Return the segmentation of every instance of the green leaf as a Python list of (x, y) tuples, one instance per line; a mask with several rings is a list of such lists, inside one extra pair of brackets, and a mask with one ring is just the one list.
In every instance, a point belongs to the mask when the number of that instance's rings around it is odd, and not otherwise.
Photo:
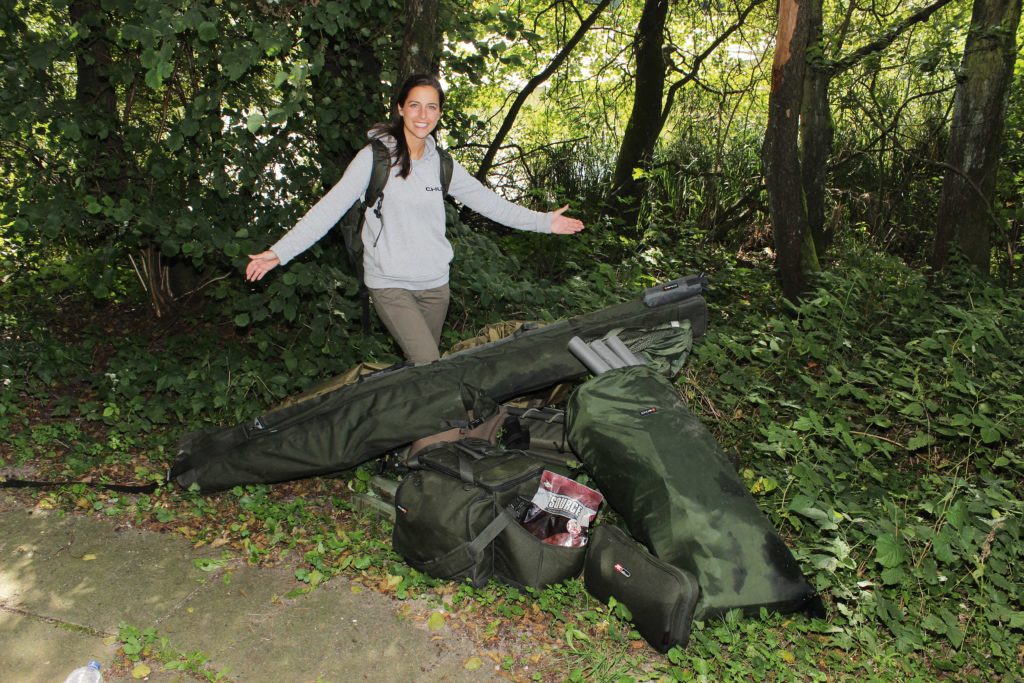
[(198, 26), (198, 34), (200, 39), (205, 42), (209, 42), (214, 40), (217, 38), (218, 34), (217, 26), (215, 22), (205, 21)]
[(152, 90), (157, 90), (161, 87), (163, 80), (162, 76), (157, 68), (152, 68), (146, 71), (144, 80), (145, 84)]
[(235, 325), (239, 327), (244, 327), (250, 325), (250, 317), (248, 313), (241, 313), (235, 316), (234, 321)]
[(936, 535), (932, 540), (933, 546), (933, 553), (936, 559), (944, 563), (952, 563), (956, 561), (956, 557), (951, 548), (950, 544), (946, 538), (940, 535)]
[(906, 552), (901, 542), (892, 534), (882, 534), (876, 539), (875, 550), (876, 561), (884, 567), (889, 568), (896, 567), (902, 564), (906, 559)]
[(910, 451), (914, 451), (933, 444), (935, 440), (933, 436), (919, 431), (908, 441), (906, 448)]
[(932, 613), (928, 613), (921, 622), (922, 627), (930, 631), (941, 634), (946, 632), (946, 626), (942, 619)]
[(249, 132), (254, 134), (261, 128), (265, 121), (265, 119), (263, 115), (259, 113), (253, 113), (248, 116), (246, 125)]
[(204, 558), (196, 558), (194, 562), (195, 567), (205, 572), (212, 572), (220, 569), (227, 565), (228, 560), (224, 559)]
[(441, 631), (445, 626), (445, 619), (442, 613), (438, 612), (433, 612), (428, 619), (427, 624), (429, 630), (434, 631)]
[(992, 427), (983, 427), (980, 431), (982, 441), (987, 444), (991, 444), (997, 442), (1001, 439), (1001, 435), (999, 431)]
[(888, 585), (897, 585), (903, 583), (907, 576), (906, 572), (900, 567), (885, 568), (881, 573), (882, 582)]

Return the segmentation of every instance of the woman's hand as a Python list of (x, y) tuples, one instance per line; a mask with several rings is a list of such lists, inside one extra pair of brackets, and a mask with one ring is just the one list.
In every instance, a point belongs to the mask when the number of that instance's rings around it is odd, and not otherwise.
[(271, 270), (280, 264), (280, 259), (273, 251), (269, 250), (255, 255), (250, 255), (250, 261), (247, 266), (245, 276), (247, 281), (257, 281), (261, 279)]
[(564, 235), (577, 233), (585, 228), (584, 223), (578, 219), (569, 217), (562, 215), (570, 207), (566, 205), (561, 208), (553, 212), (551, 224), (551, 232), (554, 234), (560, 234)]

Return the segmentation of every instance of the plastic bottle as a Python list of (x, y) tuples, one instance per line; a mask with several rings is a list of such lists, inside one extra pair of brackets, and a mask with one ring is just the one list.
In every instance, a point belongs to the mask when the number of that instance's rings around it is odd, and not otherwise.
[(102, 675), (100, 671), (102, 665), (97, 661), (91, 660), (87, 665), (76, 669), (69, 674), (63, 683), (102, 683), (103, 679)]

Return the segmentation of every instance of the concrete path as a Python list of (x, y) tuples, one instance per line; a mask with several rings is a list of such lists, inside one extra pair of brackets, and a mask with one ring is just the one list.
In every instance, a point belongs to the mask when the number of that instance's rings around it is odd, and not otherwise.
[[(178, 653), (203, 653), (213, 670), (225, 672), (227, 681), (288, 683), (366, 681), (490, 681), (498, 677), (486, 658), (482, 668), (469, 672), (464, 664), (478, 653), (471, 644), (446, 628), (435, 633), (401, 613), (409, 606), (337, 578), (311, 593), (292, 600), (282, 597), (300, 585), (288, 569), (254, 569), (238, 562), (206, 572), (196, 566), (196, 558), (220, 558), (219, 551), (195, 551), (184, 538), (134, 529), (104, 520), (26, 510), (0, 495), (0, 678), (6, 683), (61, 683), (71, 670), (95, 658), (105, 666), (105, 682), (132, 681), (131, 675), (116, 675), (107, 668), (116, 661), (118, 624), (124, 621), (141, 630), (151, 627)], [(192, 674), (164, 670), (154, 662), (149, 682), (196, 681)]]

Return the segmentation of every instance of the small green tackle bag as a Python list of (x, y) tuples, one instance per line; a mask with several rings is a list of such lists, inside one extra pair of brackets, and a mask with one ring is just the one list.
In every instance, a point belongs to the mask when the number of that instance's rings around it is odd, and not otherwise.
[(563, 547), (545, 543), (520, 525), (518, 515), (537, 490), (546, 463), (523, 451), (505, 449), (472, 439), (431, 446), (417, 454), (418, 466), (400, 484), (395, 496), (396, 518), (393, 534), (393, 547), (412, 567), (436, 578), (459, 580), (468, 579), (474, 587), (482, 587), (491, 577), (520, 588), (528, 587), (539, 588), (579, 575), (586, 555), (586, 547)]
[(603, 524), (595, 528), (590, 537), (584, 572), (585, 586), (591, 594), (606, 603), (613, 597), (628, 608), (637, 631), (657, 650), (664, 653), (676, 644), (684, 648), (688, 642), (695, 609), (700, 592), (699, 586), (694, 576), (689, 572), (656, 558), (618, 526)]

